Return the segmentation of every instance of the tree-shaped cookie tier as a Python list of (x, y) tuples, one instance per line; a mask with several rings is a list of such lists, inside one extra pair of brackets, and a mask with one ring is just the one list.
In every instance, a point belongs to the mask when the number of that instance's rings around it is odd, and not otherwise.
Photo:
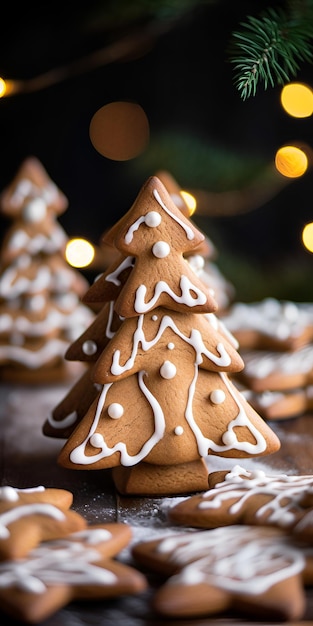
[(88, 327), (94, 318), (93, 311), (80, 301), (89, 285), (82, 275), (67, 264), (64, 253), (68, 239), (57, 218), (68, 206), (67, 199), (50, 178), (39, 160), (30, 156), (21, 165), (11, 184), (0, 195), (1, 213), (12, 222), (2, 240), (0, 251), (0, 378), (14, 382), (30, 383), (53, 382), (75, 374), (82, 369), (73, 368), (64, 358), (67, 347)]
[[(216, 303), (209, 289), (192, 271), (184, 255), (186, 251), (198, 246), (203, 236), (175, 205), (158, 177), (151, 177), (145, 184), (130, 210), (105, 236), (121, 252), (121, 259), (95, 282), (84, 296), (84, 301), (106, 302), (115, 284), (114, 309), (121, 322), (102, 350), (102, 335), (85, 332), (75, 343), (74, 357), (86, 347), (86, 335), (97, 356), (90, 369), (92, 381), (99, 386), (97, 395), (61, 450), (58, 461), (63, 466), (74, 469), (111, 469), (116, 488), (122, 493), (147, 495), (188, 493), (208, 489), (208, 470), (206, 457), (210, 454), (235, 457), (260, 456), (274, 452), (280, 448), (279, 440), (269, 427), (244, 399), (228, 378), (227, 372), (239, 371), (245, 366), (230, 335), (215, 315)], [(123, 281), (118, 280), (123, 271)]]

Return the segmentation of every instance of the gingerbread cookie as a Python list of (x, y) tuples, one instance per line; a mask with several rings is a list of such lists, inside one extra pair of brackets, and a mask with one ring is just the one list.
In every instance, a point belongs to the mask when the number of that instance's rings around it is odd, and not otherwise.
[(79, 532), (67, 535), (59, 539), (42, 543), (23, 558), (0, 563), (0, 594), (1, 608), (12, 617), (28, 623), (42, 622), (73, 600), (98, 601), (122, 595), (141, 593), (147, 586), (146, 578), (134, 568), (111, 558), (127, 545), (131, 537), (130, 528), (124, 524), (113, 523), (90, 526)]
[(65, 249), (68, 239), (55, 217), (67, 208), (67, 200), (50, 179), (39, 161), (32, 157), (23, 162), (14, 180), (0, 196), (0, 210), (13, 221), (3, 238), (0, 253), (0, 378), (15, 383), (47, 383), (74, 377), (83, 367), (74, 367), (63, 359), (69, 343), (75, 340), (93, 320), (93, 311), (81, 302), (81, 297), (88, 287), (88, 283), (79, 272), (68, 265), (65, 258)]
[(311, 581), (312, 552), (298, 546), (282, 529), (234, 525), (210, 530), (175, 534), (151, 541), (139, 543), (134, 546), (132, 552), (136, 562), (140, 565), (167, 576), (168, 580), (157, 589), (152, 600), (153, 608), (163, 616), (182, 618), (202, 617), (221, 614), (228, 610), (257, 619), (267, 619), (284, 621), (301, 619), (305, 610), (306, 602), (303, 584), (305, 575)]
[(245, 524), (265, 526), (275, 526), (290, 530), (300, 533), (300, 528), (305, 528), (306, 537), (313, 538), (313, 475), (291, 475), (279, 474), (267, 475), (263, 470), (247, 470), (236, 464), (231, 471), (224, 471), (212, 472), (209, 479), (210, 489), (203, 493), (192, 496), (183, 500), (168, 510), (169, 519), (174, 523), (197, 528), (211, 528), (228, 525), (239, 524)]
[(72, 494), (66, 490), (40, 487), (36, 488), (20, 489), (9, 486), (0, 487), (0, 560), (22, 558), (33, 548), (44, 540), (59, 538), (75, 531), (85, 528), (86, 524), (84, 518), (70, 508), (73, 498)]
[(313, 340), (313, 305), (309, 303), (298, 303), (290, 301), (280, 301), (274, 298), (267, 298), (259, 302), (247, 303), (235, 302), (223, 316), (223, 321), (238, 340), (242, 349), (280, 351), (292, 351), (300, 349)]
[(262, 350), (245, 350), (239, 351), (245, 364), (244, 369), (236, 374), (236, 378), (245, 388), (250, 389), (256, 392), (289, 390), (297, 388), (303, 388), (313, 383), (313, 344), (309, 344), (304, 347), (296, 351), (286, 352), (282, 352)]
[(247, 400), (262, 417), (267, 420), (282, 420), (295, 417), (305, 413), (313, 409), (313, 385), (307, 385), (306, 387), (280, 391), (274, 391), (268, 390), (258, 393), (251, 390), (241, 389), (241, 391)]
[[(90, 363), (90, 383), (98, 386), (99, 391), (87, 407), (79, 390), (76, 398), (72, 395), (50, 421), (49, 435), (60, 426), (60, 434), (75, 411), (75, 429), (70, 422), (70, 434), (58, 458), (59, 464), (70, 469), (111, 469), (114, 482), (119, 492), (147, 495), (163, 495), (193, 492), (208, 489), (207, 454), (236, 457), (263, 456), (279, 449), (280, 443), (276, 435), (236, 389), (229, 377), (243, 368), (244, 364), (237, 350), (237, 341), (215, 314), (216, 302), (208, 286), (196, 276), (184, 255), (194, 252), (204, 237), (176, 207), (163, 185), (156, 177), (151, 177), (145, 184), (131, 208), (106, 235), (107, 242), (117, 248), (122, 256), (87, 291), (86, 300), (93, 299), (104, 306), (99, 311), (97, 320), (70, 347), (66, 355)], [(80, 403), (86, 412), (77, 411)], [(113, 321), (112, 310), (118, 317)]]

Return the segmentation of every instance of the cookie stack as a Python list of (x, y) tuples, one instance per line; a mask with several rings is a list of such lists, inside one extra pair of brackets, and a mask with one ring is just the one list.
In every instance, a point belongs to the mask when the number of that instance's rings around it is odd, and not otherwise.
[[(185, 531), (138, 543), (133, 548), (133, 555), (137, 563), (160, 573), (167, 578), (156, 591), (152, 600), (155, 610), (162, 615), (170, 617), (195, 617), (215, 615), (230, 611), (255, 618), (273, 621), (290, 621), (304, 618), (306, 608), (305, 585), (312, 586), (313, 573), (312, 476), (267, 475), (262, 470), (248, 471), (238, 465), (228, 472), (215, 472), (210, 475), (210, 489), (206, 492), (182, 499), (179, 503), (169, 504), (168, 517), (172, 523), (186, 527)], [(202, 530), (190, 532), (197, 528)]]
[(234, 303), (226, 314), (221, 317), (227, 328), (238, 340), (240, 353), (246, 365), (240, 373), (234, 375), (234, 379), (249, 402), (265, 419), (274, 420), (290, 418), (306, 412), (313, 408), (313, 304), (288, 301), (280, 301), (274, 298), (267, 298), (262, 301), (253, 303)]

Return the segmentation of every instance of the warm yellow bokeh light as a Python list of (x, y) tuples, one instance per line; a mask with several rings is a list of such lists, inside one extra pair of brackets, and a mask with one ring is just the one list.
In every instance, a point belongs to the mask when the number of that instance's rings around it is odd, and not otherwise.
[(66, 247), (65, 255), (67, 261), (71, 266), (76, 267), (85, 267), (89, 265), (93, 261), (95, 254), (95, 250), (92, 244), (86, 240), (81, 238), (77, 238), (69, 241)]
[(290, 178), (295, 178), (299, 177), (303, 175), (307, 169), (308, 165), (308, 160), (307, 156), (304, 151), (299, 148), (295, 146), (282, 146), (277, 152), (275, 158), (275, 165), (278, 171), (283, 175)]
[(313, 92), (311, 88), (301, 83), (291, 83), (284, 86), (281, 93), (281, 103), (285, 111), (290, 115), (297, 118), (303, 118), (311, 116), (313, 112)]
[(189, 214), (190, 216), (195, 212), (197, 204), (194, 196), (188, 192), (181, 190), (181, 192), (180, 192), (188, 208)]
[(302, 240), (305, 247), (308, 251), (313, 253), (313, 222), (306, 224), (302, 232)]

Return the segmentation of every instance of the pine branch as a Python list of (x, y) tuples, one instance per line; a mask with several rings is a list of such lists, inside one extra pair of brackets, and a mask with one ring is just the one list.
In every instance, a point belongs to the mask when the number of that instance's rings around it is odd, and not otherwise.
[(313, 63), (313, 2), (304, 3), (305, 10), (295, 2), (289, 13), (279, 10), (269, 9), (259, 17), (248, 16), (246, 22), (240, 24), (243, 29), (239, 32), (233, 32), (230, 55), (230, 61), (234, 66), (234, 83), (243, 100), (256, 95), (258, 85), (262, 82), (265, 90), (270, 86), (283, 85), (289, 82), (298, 73), (301, 63), (306, 62)]

